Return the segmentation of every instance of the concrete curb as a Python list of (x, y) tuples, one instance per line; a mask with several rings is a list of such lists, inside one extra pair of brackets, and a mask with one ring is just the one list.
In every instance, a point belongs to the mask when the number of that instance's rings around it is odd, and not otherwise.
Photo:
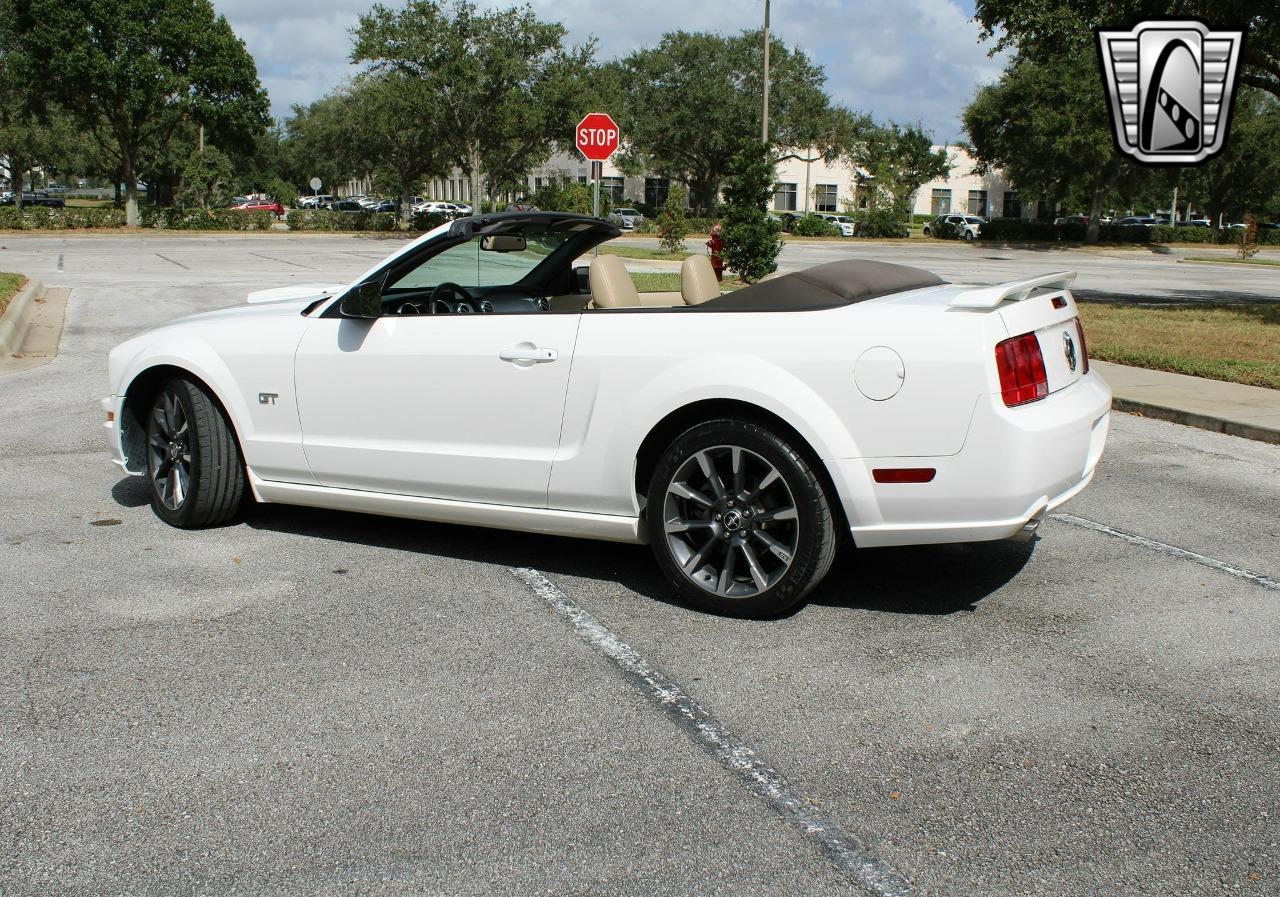
[(10, 302), (0, 320), (0, 356), (6, 356), (18, 352), (24, 341), (34, 315), (35, 300), (44, 290), (44, 284), (37, 278), (29, 278), (27, 284)]
[(1113, 397), (1112, 408), (1117, 411), (1131, 413), (1197, 428), (1267, 443), (1280, 445), (1280, 430), (1172, 408), (1124, 398)]

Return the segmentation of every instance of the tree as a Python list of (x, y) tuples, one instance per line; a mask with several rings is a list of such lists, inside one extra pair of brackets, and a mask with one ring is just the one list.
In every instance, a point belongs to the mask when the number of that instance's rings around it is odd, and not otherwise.
[(1276, 206), (1277, 186), (1280, 182), (1280, 101), (1257, 88), (1245, 87), (1236, 99), (1231, 134), (1221, 154), (1203, 165), (1193, 168), (1172, 169), (1168, 191), (1176, 185), (1183, 200), (1196, 202), (1215, 225), (1221, 215), (1240, 221), (1246, 211), (1280, 211)]
[(773, 194), (775, 176), (774, 161), (768, 148), (758, 142), (750, 142), (731, 159), (725, 191), (724, 234), (724, 258), (726, 266), (737, 272), (744, 281), (753, 282), (775, 271), (777, 257), (781, 249), (780, 225), (769, 218), (767, 208)]
[(860, 135), (846, 152), (849, 162), (865, 175), (869, 188), (869, 208), (873, 212), (886, 208), (901, 219), (908, 215), (912, 198), (921, 185), (931, 180), (948, 177), (951, 166), (946, 149), (934, 149), (932, 136), (917, 125), (905, 126), (889, 123), (888, 125), (861, 129)]
[(351, 87), (341, 92), (336, 117), (328, 133), (330, 154), (349, 171), (364, 173), (373, 172), (384, 189), (399, 197), (402, 215), (407, 218), (411, 215), (411, 196), (423, 179), (447, 174), (450, 160), (439, 137), (444, 127), (443, 110), (432, 93), (419, 80), (397, 71), (360, 76)]
[(1242, 30), (1247, 32), (1241, 56), (1242, 67), (1241, 82), (1280, 97), (1280, 10), (1274, 5), (1250, 0), (1083, 0), (977, 0), (975, 18), (985, 27), (984, 38), (997, 37), (994, 50), (1016, 47), (1020, 53), (1039, 59), (1063, 56), (1079, 67), (1081, 54), (1095, 55), (1093, 29), (1100, 27), (1127, 27), (1134, 21), (1164, 17), (1201, 17), (1219, 30)]
[[(636, 51), (621, 61), (620, 76), (627, 100), (620, 125), (636, 153), (658, 174), (684, 182), (690, 187), (694, 208), (709, 212), (732, 159), (747, 140), (759, 139), (762, 101), (763, 33), (757, 30), (730, 36), (679, 31), (666, 34), (657, 47)], [(773, 39), (770, 46), (770, 143), (785, 147), (810, 147), (832, 128), (832, 112), (825, 89), (825, 72), (802, 52)]]
[(487, 171), (494, 183), (504, 184), (550, 156), (554, 143), (572, 130), (569, 120), (579, 82), (594, 52), (593, 43), (567, 50), (564, 45), (566, 30), (561, 24), (540, 21), (529, 6), (483, 12), (467, 0), (456, 0), (448, 5), (430, 0), (411, 0), (403, 10), (377, 5), (359, 21), (352, 61), (370, 63), (375, 74), (395, 72), (415, 80), (440, 108), (440, 127), (435, 137), (470, 182), (472, 202), (480, 209), (482, 175)]
[(259, 83), (254, 62), (223, 16), (216, 14), (210, 0), (13, 0), (18, 9), (18, 40), (27, 66), (44, 76), (49, 89), (116, 160), (124, 186), (128, 224), (138, 224), (137, 177), (147, 143), (184, 119), (251, 139), (267, 126), (267, 98)]
[(1018, 191), (1055, 199), (1072, 198), (1089, 208), (1088, 242), (1097, 241), (1099, 218), (1108, 198), (1116, 189), (1132, 189), (1150, 174), (1114, 151), (1106, 100), (1096, 70), (1067, 57), (1045, 60), (1017, 57), (997, 83), (982, 88), (962, 116), (980, 172), (1001, 168)]
[(219, 204), (227, 194), (228, 187), (233, 175), (231, 159), (215, 147), (206, 147), (192, 152), (183, 168), (181, 199), (184, 205), (197, 205), (204, 209)]

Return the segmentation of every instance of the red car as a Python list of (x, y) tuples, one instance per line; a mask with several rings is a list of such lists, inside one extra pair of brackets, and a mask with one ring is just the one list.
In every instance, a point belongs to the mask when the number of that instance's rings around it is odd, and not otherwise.
[(268, 200), (253, 200), (232, 206), (232, 210), (241, 211), (249, 211), (254, 212), (261, 211), (270, 212), (278, 218), (283, 217), (285, 213), (285, 209), (278, 201)]

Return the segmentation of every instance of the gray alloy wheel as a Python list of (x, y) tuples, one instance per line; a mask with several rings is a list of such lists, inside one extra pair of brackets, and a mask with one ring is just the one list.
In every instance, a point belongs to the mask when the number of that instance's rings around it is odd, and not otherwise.
[(827, 574), (835, 554), (838, 519), (823, 484), (820, 464), (807, 447), (754, 421), (726, 418), (696, 424), (674, 439), (658, 459), (647, 490), (646, 516), (651, 545), (656, 561), (677, 594), (692, 605), (715, 613), (754, 617), (776, 616), (801, 601)]
[(237, 513), (244, 498), (246, 479), (237, 441), (224, 412), (214, 397), (200, 384), (184, 379), (173, 379), (166, 383), (156, 396), (147, 419), (146, 454), (148, 479), (154, 512), (170, 525), (186, 528), (213, 526), (228, 522)]
[(167, 388), (158, 398), (149, 422), (148, 445), (148, 470), (155, 496), (168, 510), (177, 511), (185, 501), (190, 488), (192, 455), (189, 442), (192, 435), (188, 419), (176, 394)]
[(697, 451), (681, 465), (667, 488), (661, 521), (671, 555), (690, 582), (725, 599), (756, 596), (778, 582), (792, 566), (799, 537), (798, 512), (791, 491), (775, 466), (760, 455), (736, 445), (720, 445)]

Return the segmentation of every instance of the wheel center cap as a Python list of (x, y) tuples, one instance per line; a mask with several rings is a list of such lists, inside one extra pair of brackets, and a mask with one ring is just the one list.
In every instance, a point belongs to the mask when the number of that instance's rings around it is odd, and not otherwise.
[(736, 510), (730, 510), (724, 515), (722, 523), (726, 532), (736, 532), (742, 529), (744, 523), (742, 513)]
[(168, 452), (170, 460), (176, 460), (179, 455), (179, 446), (175, 443), (171, 443), (169, 447), (169, 452)]

